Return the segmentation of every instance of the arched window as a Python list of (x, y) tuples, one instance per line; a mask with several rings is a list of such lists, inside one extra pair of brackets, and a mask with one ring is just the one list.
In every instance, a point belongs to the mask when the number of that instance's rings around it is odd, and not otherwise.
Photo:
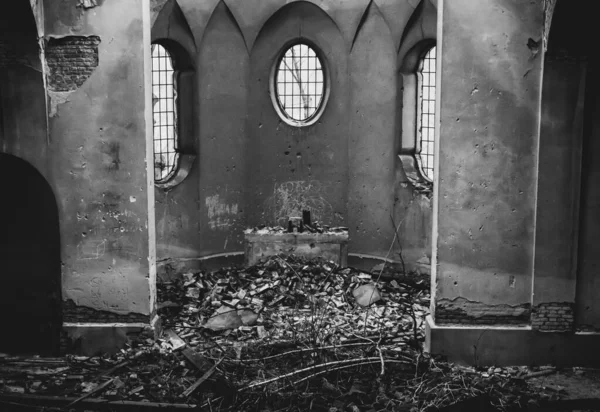
[(152, 76), (153, 110), (154, 167), (154, 174), (155, 182), (160, 183), (169, 180), (177, 170), (179, 157), (177, 94), (176, 73), (173, 60), (169, 51), (160, 44), (152, 44)]
[(431, 181), (433, 180), (434, 157), (435, 129), (436, 64), (436, 47), (434, 46), (426, 52), (419, 62), (419, 66), (417, 72), (417, 87), (418, 91), (417, 114), (417, 126), (418, 130), (417, 137), (418, 140), (416, 154), (420, 168), (424, 177)]
[(281, 118), (289, 124), (296, 126), (305, 126), (314, 123), (321, 113), (326, 101), (327, 92), (326, 72), (322, 61), (314, 48), (304, 43), (297, 43), (286, 49), (276, 63), (273, 78), (273, 85), (274, 105)]
[(399, 155), (406, 180), (419, 190), (431, 194), (432, 190), (435, 154), (436, 80), (436, 45), (434, 39), (425, 39), (415, 44), (405, 53), (401, 56), (400, 74), (399, 79), (402, 94), (401, 147)]

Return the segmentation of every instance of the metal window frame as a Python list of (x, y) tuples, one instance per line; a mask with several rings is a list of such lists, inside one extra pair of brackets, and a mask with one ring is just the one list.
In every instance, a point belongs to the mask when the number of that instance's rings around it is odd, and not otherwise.
[[(421, 173), (426, 180), (433, 182), (435, 150), (435, 107), (436, 100), (435, 95), (435, 89), (439, 85), (435, 84), (436, 78), (436, 46), (434, 45), (425, 51), (420, 58), (415, 74), (417, 78), (417, 131), (417, 138), (415, 154)], [(424, 110), (424, 105), (430, 102), (433, 106), (433, 111)], [(423, 152), (423, 142), (428, 143), (430, 150)], [(425, 60), (429, 61), (429, 71), (424, 72)], [(431, 138), (425, 138), (423, 132), (425, 128), (429, 131), (428, 136), (434, 136)], [(424, 74), (428, 76), (430, 81), (427, 85), (424, 80)], [(424, 89), (428, 89), (428, 98), (424, 97)], [(426, 122), (424, 122), (424, 116), (428, 116)], [(432, 78), (434, 85), (430, 86)]]
[[(289, 125), (297, 127), (303, 127), (313, 125), (321, 116), (326, 108), (330, 92), (330, 80), (327, 60), (319, 48), (314, 43), (307, 39), (302, 38), (286, 43), (277, 56), (271, 70), (270, 93), (273, 105), (280, 118)], [(306, 46), (315, 54), (314, 58), (319, 62), (322, 75), (322, 82), (309, 82), (314, 85), (316, 94), (316, 84), (322, 84), (322, 92), (319, 99), (319, 103), (315, 104), (314, 111), (307, 117), (303, 119), (297, 119), (288, 113), (280, 97), (278, 87), (279, 85), (278, 78), (281, 66), (286, 54), (296, 46)], [(315, 72), (320, 71), (317, 68)]]
[[(154, 125), (153, 126), (153, 147), (155, 171), (154, 180), (156, 184), (162, 184), (167, 182), (173, 178), (177, 172), (180, 165), (179, 112), (178, 85), (178, 78), (179, 72), (176, 59), (173, 52), (169, 50), (169, 47), (159, 42), (153, 42), (151, 56), (152, 62), (152, 92), (154, 97), (154, 93), (155, 87), (170, 86), (171, 90), (171, 97), (167, 91), (167, 97), (157, 96), (159, 101), (153, 102), (152, 108)], [(166, 165), (169, 171), (160, 178), (157, 178), (156, 171), (156, 158), (157, 154), (166, 155), (168, 161)], [(167, 120), (167, 124), (156, 123), (156, 113), (168, 115), (172, 113), (172, 125)], [(172, 142), (172, 151), (168, 149), (164, 152), (162, 151), (156, 152), (157, 139), (160, 147), (164, 141), (168, 148), (170, 140)], [(161, 68), (161, 58), (164, 62), (169, 59), (171, 70)], [(166, 130), (167, 136), (156, 136), (157, 129), (162, 130)], [(156, 56), (154, 54), (155, 47), (160, 47), (164, 54)], [(167, 79), (165, 84), (161, 83), (161, 74), (166, 72)], [(168, 106), (168, 100), (171, 100), (171, 111), (165, 106), (163, 111), (163, 105)], [(155, 73), (158, 73), (159, 83), (155, 83)], [(155, 64), (158, 60), (158, 69), (155, 69)], [(170, 132), (173, 136), (168, 136)]]

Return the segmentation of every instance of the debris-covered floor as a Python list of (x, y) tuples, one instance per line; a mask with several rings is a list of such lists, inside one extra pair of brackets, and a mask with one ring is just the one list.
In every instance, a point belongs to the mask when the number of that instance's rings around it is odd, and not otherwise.
[[(467, 405), (455, 410), (506, 410), (535, 407), (548, 401), (573, 398), (600, 398), (594, 391), (600, 378), (597, 371), (578, 369), (559, 372), (552, 368), (464, 368), (429, 356), (421, 351), (424, 335), (423, 323), (429, 307), (429, 278), (384, 271), (368, 273), (350, 268), (340, 268), (328, 261), (278, 256), (250, 268), (224, 268), (215, 272), (187, 273), (175, 282), (159, 285), (159, 310), (164, 330), (162, 339), (135, 342), (113, 357), (18, 358), (7, 356), (0, 357), (0, 410), (66, 410), (75, 409), (98, 410), (149, 409), (167, 405), (172, 409), (200, 408), (213, 411), (417, 411), (441, 409), (453, 405)], [(560, 374), (580, 384), (565, 385)], [(590, 385), (590, 392), (580, 389)]]

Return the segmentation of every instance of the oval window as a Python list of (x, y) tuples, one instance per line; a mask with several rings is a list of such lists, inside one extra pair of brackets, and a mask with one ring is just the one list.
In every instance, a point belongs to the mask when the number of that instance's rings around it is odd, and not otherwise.
[(315, 50), (306, 44), (300, 43), (292, 46), (284, 53), (278, 62), (274, 77), (276, 100), (278, 111), (284, 120), (289, 121), (293, 124), (298, 126), (310, 124), (321, 111), (325, 99), (325, 74), (323, 65)]

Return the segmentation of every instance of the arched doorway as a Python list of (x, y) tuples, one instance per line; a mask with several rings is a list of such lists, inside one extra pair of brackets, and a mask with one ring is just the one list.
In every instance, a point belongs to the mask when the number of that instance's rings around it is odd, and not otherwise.
[(58, 353), (62, 322), (61, 317), (61, 286), (60, 241), (58, 210), (53, 191), (41, 174), (30, 164), (14, 156), (0, 153), (0, 175), (4, 177), (0, 208), (0, 274), (2, 285), (0, 289), (0, 324), (3, 330), (0, 342), (0, 352), (16, 354), (34, 354), (49, 355)]

